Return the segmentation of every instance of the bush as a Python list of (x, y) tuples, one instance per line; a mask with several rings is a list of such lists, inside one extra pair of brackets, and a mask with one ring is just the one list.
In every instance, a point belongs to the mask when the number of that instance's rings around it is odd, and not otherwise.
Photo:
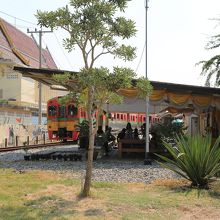
[(186, 130), (186, 127), (184, 127), (184, 123), (183, 122), (177, 123), (171, 121), (167, 121), (169, 122), (157, 123), (153, 124), (151, 128), (150, 133), (152, 134), (153, 138), (156, 143), (157, 148), (162, 149), (163, 151), (165, 150), (163, 144), (164, 141), (168, 143), (170, 143), (174, 144), (175, 142), (175, 138), (177, 135), (179, 136), (184, 134), (184, 130)]
[(77, 125), (77, 129), (78, 129), (80, 133), (79, 136), (81, 137), (85, 137), (83, 136), (89, 137), (89, 122), (87, 120), (83, 120), (82, 122)]
[(8, 101), (3, 99), (0, 99), (0, 104), (8, 104)]
[(192, 186), (199, 188), (207, 188), (210, 181), (220, 170), (220, 147), (219, 149), (220, 136), (218, 137), (213, 146), (212, 145), (212, 138), (210, 134), (204, 137), (197, 135), (198, 136), (191, 137), (187, 136), (187, 137), (180, 136), (175, 139), (176, 147), (173, 147), (171, 144), (164, 142), (165, 147), (174, 158), (170, 159), (164, 156), (156, 154), (161, 159), (167, 163), (158, 162), (163, 166), (175, 172), (192, 183)]
[(77, 130), (79, 130), (79, 142), (80, 148), (83, 148), (88, 149), (89, 145), (89, 122), (86, 120), (84, 120), (76, 126)]

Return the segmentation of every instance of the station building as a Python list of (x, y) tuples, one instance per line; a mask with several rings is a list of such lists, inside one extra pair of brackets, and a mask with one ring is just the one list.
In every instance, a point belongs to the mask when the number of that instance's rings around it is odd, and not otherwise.
[[(0, 124), (29, 124), (33, 123), (32, 118), (38, 115), (38, 107), (39, 91), (38, 82), (31, 78), (23, 76), (18, 72), (13, 70), (13, 66), (30, 67), (39, 68), (39, 45), (33, 36), (29, 36), (1, 18), (0, 19)], [(46, 112), (46, 103), (48, 99), (60, 95), (64, 95), (64, 93), (60, 91), (52, 90), (49, 86), (42, 84), (42, 111), (44, 115)], [(57, 66), (48, 48), (42, 49), (42, 68), (53, 69), (57, 69)]]

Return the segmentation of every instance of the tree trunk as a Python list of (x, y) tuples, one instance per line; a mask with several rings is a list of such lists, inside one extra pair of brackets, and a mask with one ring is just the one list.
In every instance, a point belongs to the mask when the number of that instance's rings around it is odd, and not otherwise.
[(94, 91), (93, 87), (90, 87), (88, 90), (88, 104), (87, 109), (89, 125), (89, 142), (88, 155), (87, 162), (85, 179), (84, 183), (84, 187), (82, 192), (82, 196), (87, 197), (90, 195), (90, 191), (92, 174), (93, 157), (94, 149), (94, 140), (93, 123), (92, 109), (93, 101), (93, 97)]

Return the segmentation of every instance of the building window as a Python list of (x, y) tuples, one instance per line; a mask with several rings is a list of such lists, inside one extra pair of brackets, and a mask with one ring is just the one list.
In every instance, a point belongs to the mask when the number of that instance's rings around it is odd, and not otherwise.
[(7, 79), (18, 79), (18, 74), (16, 73), (8, 73), (7, 75)]

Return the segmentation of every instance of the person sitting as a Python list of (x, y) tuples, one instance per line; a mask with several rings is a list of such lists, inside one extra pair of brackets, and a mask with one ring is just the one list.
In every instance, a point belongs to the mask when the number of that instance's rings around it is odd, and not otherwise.
[(141, 126), (141, 133), (144, 139), (146, 136), (146, 123), (142, 123), (144, 124)]
[(126, 127), (125, 138), (128, 139), (132, 139), (133, 131), (132, 126), (131, 128), (131, 124), (132, 123), (128, 122)]
[(117, 142), (121, 141), (120, 140), (125, 138), (125, 134), (126, 130), (124, 127), (119, 133), (117, 137)]
[(109, 142), (113, 141), (112, 142), (114, 143), (116, 139), (114, 135), (111, 134), (111, 132), (112, 128), (110, 127), (109, 126), (105, 133), (106, 139), (105, 143), (104, 144), (105, 151), (105, 155), (108, 156), (109, 150)]
[(134, 129), (133, 138), (135, 139), (139, 139), (139, 135), (138, 130), (137, 128)]
[(116, 139), (114, 135), (112, 135), (111, 130), (112, 132), (112, 128), (110, 127), (109, 127), (106, 132), (107, 141), (109, 142), (112, 141), (114, 142)]
[(97, 131), (97, 134), (95, 136), (95, 146), (103, 147), (105, 142), (106, 142), (106, 136), (103, 130), (101, 130), (103, 129), (99, 127)]

